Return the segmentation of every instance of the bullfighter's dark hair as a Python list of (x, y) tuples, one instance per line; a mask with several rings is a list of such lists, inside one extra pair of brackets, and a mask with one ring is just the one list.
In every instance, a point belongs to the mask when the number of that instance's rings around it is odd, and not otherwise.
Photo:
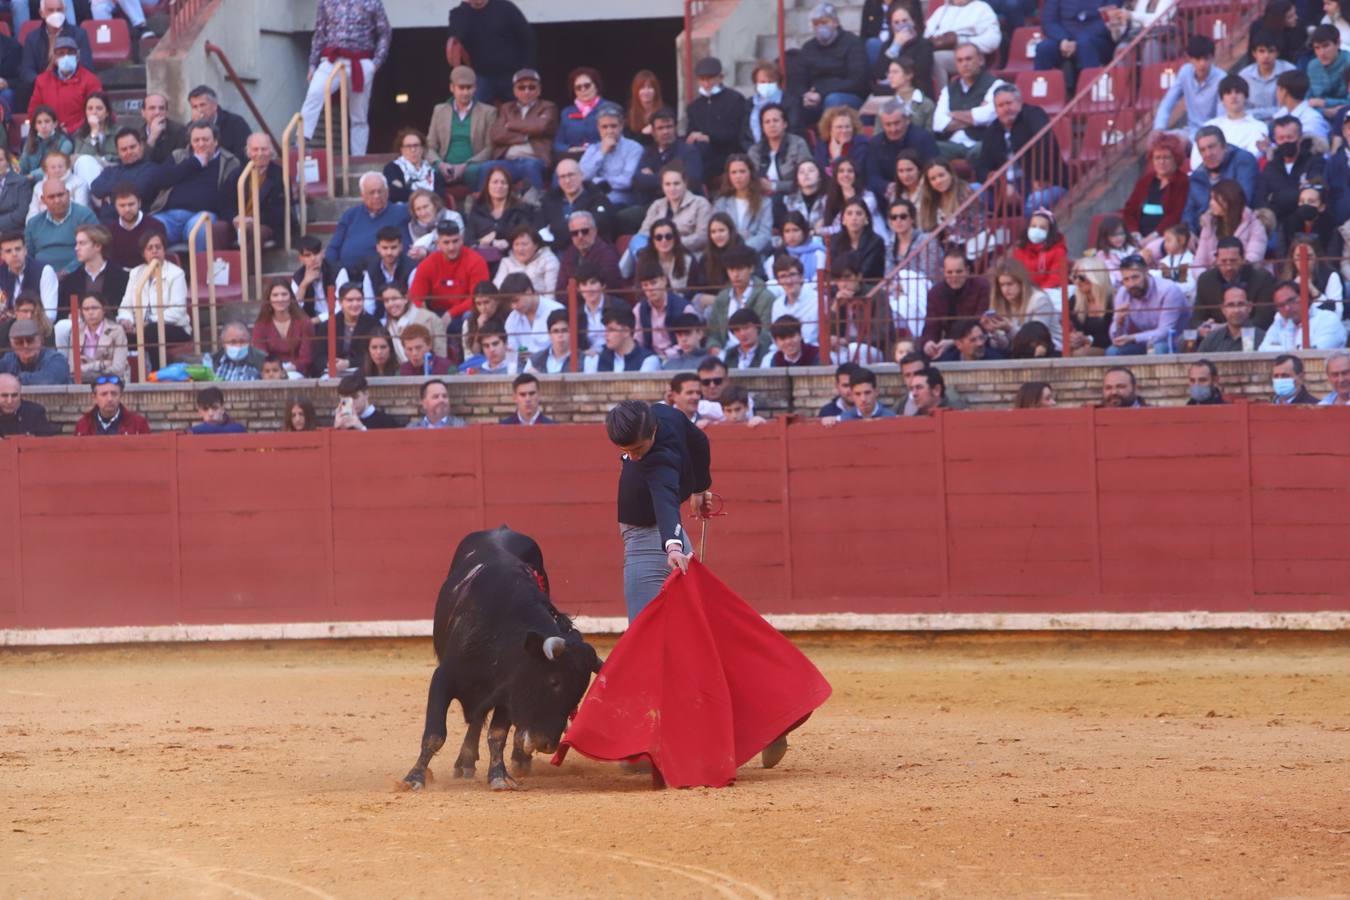
[(629, 446), (652, 435), (657, 427), (655, 416), (648, 403), (638, 400), (627, 400), (621, 402), (608, 412), (606, 418), (606, 426), (607, 434), (612, 443), (619, 446)]

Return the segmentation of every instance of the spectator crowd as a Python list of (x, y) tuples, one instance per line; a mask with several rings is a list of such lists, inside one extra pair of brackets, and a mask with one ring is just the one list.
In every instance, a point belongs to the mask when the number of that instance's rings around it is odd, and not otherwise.
[[(902, 414), (961, 407), (934, 364), (1053, 356), (1204, 352), (1333, 350), (1347, 345), (1344, 244), (1350, 235), (1350, 27), (1345, 4), (1271, 1), (1250, 28), (1246, 54), (1224, 73), (1209, 35), (1169, 35), (1186, 57), (1155, 110), (1144, 171), (1120, 212), (1100, 217), (1087, 253), (1072, 259), (1054, 209), (1073, 181), (1042, 109), (1007, 70), (1019, 27), (1037, 23), (1042, 39), (1024, 48), (1035, 71), (1062, 71), (1069, 82), (1181, 22), (1173, 0), (1028, 0), (867, 1), (858, 34), (847, 30), (829, 1), (810, 8), (811, 35), (786, 64), (757, 63), (751, 97), (726, 85), (724, 62), (707, 56), (692, 68), (698, 94), (680, 118), (655, 73), (639, 71), (623, 93), (584, 63), (566, 76), (567, 106), (544, 99), (535, 31), (511, 0), (462, 0), (449, 11), (449, 32), (463, 52), (426, 127), (399, 130), (387, 165), (359, 177), (360, 203), (344, 212), (328, 240), (302, 235), (294, 274), (267, 284), (255, 322), (227, 321), (216, 335), (195, 335), (182, 256), (192, 233), (226, 247), (255, 232), (272, 243), (290, 216), (272, 144), (202, 85), (188, 94), (191, 122), (171, 121), (167, 97), (147, 95), (141, 121), (118, 124), (67, 0), (40, 0), (40, 23), (22, 44), (0, 37), (0, 105), (7, 123), (26, 110), (26, 136), (0, 158), (0, 370), (26, 385), (70, 383), (75, 366), (98, 398), (80, 433), (124, 433), (145, 423), (119, 403), (122, 387), (158, 359), (203, 364), (215, 381), (327, 377), (343, 379), (335, 428), (388, 427), (392, 419), (370, 404), (365, 378), (399, 376), (423, 378), (423, 427), (454, 425), (440, 378), (454, 373), (516, 375), (517, 423), (546, 422), (522, 377), (561, 372), (674, 371), (670, 397), (712, 422), (728, 416), (717, 395), (726, 371), (832, 365), (849, 376), (830, 421), (889, 415), (867, 366), (889, 361), (912, 367)], [(392, 30), (381, 0), (317, 0), (303, 122), (312, 138), (334, 66), (349, 66), (352, 151), (368, 151), (371, 85), (390, 52)], [(203, 391), (202, 431), (233, 430), (222, 399)], [(251, 160), (260, 178), (259, 198), (237, 204), (239, 172)], [(998, 239), (1010, 219), (994, 217), (994, 199), (1015, 209), (1012, 240)], [(144, 29), (139, 2), (119, 0), (120, 13)], [(1053, 402), (1048, 387), (1025, 405)], [(1055, 150), (1024, 155), (1034, 140)], [(197, 358), (194, 338), (215, 347)]]

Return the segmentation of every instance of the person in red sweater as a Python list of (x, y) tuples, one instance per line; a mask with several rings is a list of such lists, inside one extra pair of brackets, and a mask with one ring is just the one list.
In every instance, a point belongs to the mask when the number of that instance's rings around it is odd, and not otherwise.
[(109, 436), (150, 434), (149, 423), (144, 417), (122, 405), (123, 380), (117, 375), (100, 375), (91, 385), (95, 405), (76, 422), (74, 436)]
[(479, 283), (489, 279), (489, 271), (485, 260), (476, 251), (464, 247), (459, 225), (452, 221), (444, 221), (437, 225), (437, 253), (430, 254), (417, 266), (407, 297), (418, 306), (427, 308), (450, 319), (458, 318), (472, 308), (474, 290)]
[(101, 81), (94, 73), (80, 64), (77, 42), (72, 38), (63, 35), (55, 41), (53, 64), (36, 79), (29, 107), (29, 117), (33, 115), (37, 108), (46, 105), (56, 111), (58, 119), (69, 134), (74, 134), (85, 121), (85, 103), (90, 95), (103, 89)]
[(1034, 212), (1016, 243), (1011, 255), (1026, 268), (1033, 282), (1042, 289), (1058, 288), (1066, 283), (1067, 246), (1062, 236), (1058, 231), (1053, 213), (1042, 207)]
[(1156, 138), (1150, 146), (1149, 161), (1120, 213), (1137, 246), (1156, 257), (1162, 245), (1162, 237), (1167, 229), (1181, 221), (1189, 194), (1189, 176), (1185, 170), (1188, 160), (1182, 141), (1173, 134), (1165, 133)]

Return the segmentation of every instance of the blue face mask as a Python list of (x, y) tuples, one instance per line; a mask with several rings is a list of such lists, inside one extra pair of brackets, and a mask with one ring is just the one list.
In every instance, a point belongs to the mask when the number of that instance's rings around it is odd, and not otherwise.
[(832, 25), (818, 25), (813, 29), (815, 38), (821, 45), (826, 46), (831, 45), (837, 36), (838, 31), (837, 27)]
[(1272, 384), (1275, 395), (1283, 400), (1294, 396), (1296, 392), (1296, 386), (1295, 379), (1287, 377), (1273, 377)]
[(1209, 400), (1213, 394), (1213, 389), (1211, 385), (1194, 385), (1189, 388), (1189, 397), (1197, 403), (1203, 403)]
[(75, 73), (78, 63), (78, 58), (74, 55), (66, 55), (57, 58), (56, 62), (57, 70), (60, 75), (68, 77)]
[(770, 102), (777, 102), (781, 101), (782, 95), (782, 90), (778, 84), (771, 82), (762, 82), (755, 85), (756, 94), (761, 98)]
[(225, 354), (229, 360), (237, 362), (243, 361), (248, 355), (250, 347), (246, 345), (241, 346), (231, 345), (225, 346)]

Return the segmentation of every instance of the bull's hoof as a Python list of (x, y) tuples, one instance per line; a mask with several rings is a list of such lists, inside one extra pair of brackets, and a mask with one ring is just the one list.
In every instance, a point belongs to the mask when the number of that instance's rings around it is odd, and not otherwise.
[(427, 772), (414, 769), (407, 774), (403, 780), (403, 784), (413, 791), (420, 791), (425, 787)]
[(492, 791), (508, 791), (515, 790), (519, 787), (519, 783), (515, 779), (508, 775), (503, 775), (489, 779), (489, 786)]
[(783, 759), (788, 749), (788, 744), (785, 734), (768, 745), (761, 753), (761, 760), (763, 768), (772, 769)]
[(532, 770), (532, 759), (527, 756), (520, 758), (516, 758), (512, 760), (512, 771), (517, 776), (525, 776), (530, 774)]
[(620, 761), (619, 766), (620, 772), (627, 775), (644, 775), (652, 773), (652, 768), (650, 762), (645, 759), (634, 761)]
[(475, 774), (475, 766), (471, 765), (462, 765), (456, 764), (453, 770), (453, 776), (456, 778), (473, 778)]

